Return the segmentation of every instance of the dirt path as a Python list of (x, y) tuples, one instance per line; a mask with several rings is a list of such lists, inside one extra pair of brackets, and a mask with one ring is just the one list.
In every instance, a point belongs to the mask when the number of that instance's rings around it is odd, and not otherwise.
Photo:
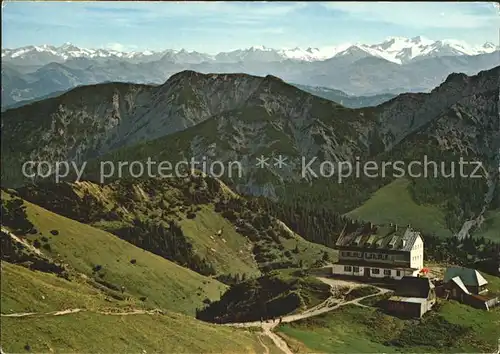
[[(391, 290), (377, 287), (380, 292), (347, 301), (336, 298), (338, 289), (347, 287), (351, 288), (344, 296), (354, 289), (366, 285), (358, 283), (318, 277), (318, 279), (331, 286), (331, 291), (332, 295), (323, 302), (298, 314), (291, 315), (282, 317), (282, 323), (288, 323), (315, 316), (334, 310), (340, 307), (352, 304), (364, 307), (368, 307), (360, 303), (364, 299), (383, 294)], [(59, 311), (55, 311), (43, 313), (37, 313), (31, 312), (23, 313), (1, 314), (1, 317), (18, 317), (41, 316), (58, 316), (72, 314), (85, 311), (107, 315), (113, 315), (118, 316), (148, 314), (148, 315), (163, 314), (160, 309), (149, 310), (131, 309), (133, 310), (123, 312), (103, 311), (91, 311), (77, 308)], [(272, 331), (281, 322), (277, 321), (261, 322), (260, 321), (240, 323), (227, 323), (222, 325), (228, 326), (248, 328), (246, 327), (262, 327), (262, 334), (268, 336), (279, 349), (286, 354), (293, 354), (285, 341), (277, 334)], [(269, 349), (259, 336), (258, 338), (265, 350), (265, 354), (269, 354)]]
[[(359, 303), (364, 299), (383, 294), (388, 292), (391, 290), (379, 288), (379, 292), (374, 294), (369, 295), (358, 298), (352, 300), (339, 302), (338, 299), (334, 299), (330, 298), (326, 300), (321, 304), (318, 305), (299, 314), (291, 315), (282, 317), (282, 323), (286, 323), (293, 322), (303, 319), (319, 315), (336, 309), (340, 307), (352, 304), (356, 305), (365, 306), (365, 305)], [(260, 321), (253, 321), (255, 322), (233, 323), (229, 323), (223, 324), (227, 326), (242, 327), (257, 327), (268, 328), (272, 329), (280, 323), (278, 321), (274, 322), (265, 322), (261, 324)]]
[(34, 313), (36, 312), (23, 313), (1, 314), (0, 317), (18, 317), (41, 316), (59, 316), (77, 313), (80, 312), (89, 312), (107, 315), (121, 316), (146, 314), (150, 315), (159, 314), (164, 314), (161, 310), (157, 309), (151, 310), (147, 310), (133, 309), (129, 311), (124, 312), (104, 311), (93, 311), (77, 308), (70, 309), (59, 311), (55, 311), (43, 313)]
[[(365, 284), (333, 279), (317, 277), (318, 279), (331, 286), (332, 297), (331, 296), (323, 302), (298, 314), (286, 316), (282, 317), (282, 323), (288, 323), (315, 316), (334, 310), (340, 307), (352, 304), (364, 307), (369, 307), (360, 303), (364, 299), (383, 294), (392, 290), (376, 287), (380, 291), (377, 293), (365, 296), (348, 301), (342, 301), (335, 297), (335, 292), (340, 288), (350, 287), (350, 289), (345, 295), (357, 287), (366, 286)], [(253, 321), (255, 322), (235, 323), (226, 323), (225, 326), (242, 327), (261, 327), (264, 334), (271, 338), (275, 345), (285, 353), (288, 354), (293, 354), (285, 341), (280, 336), (273, 332), (274, 328), (279, 325), (279, 321), (271, 322), (267, 322)]]
[(258, 337), (257, 337), (259, 341), (259, 343), (263, 346), (265, 351), (264, 354), (269, 354), (270, 352), (269, 348), (267, 346), (262, 340), (262, 335), (258, 335)]
[(277, 325), (275, 324), (272, 325), (272, 327), (270, 323), (269, 326), (265, 325), (262, 326), (263, 330), (263, 333), (268, 336), (272, 340), (276, 347), (277, 347), (286, 354), (293, 354), (293, 353), (288, 346), (288, 344), (278, 335), (271, 330)]

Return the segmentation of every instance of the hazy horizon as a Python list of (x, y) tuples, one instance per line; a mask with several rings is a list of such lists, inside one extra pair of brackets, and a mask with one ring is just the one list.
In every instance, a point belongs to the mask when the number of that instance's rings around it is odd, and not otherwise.
[(466, 3), (438, 2), (433, 3), (405, 2), (382, 3), (366, 2), (328, 2), (316, 3), (294, 2), (241, 2), (237, 3), (215, 2), (50, 2), (9, 1), (3, 4), (2, 38), (3, 48), (48, 44), (58, 46), (68, 42), (80, 47), (112, 49), (122, 51), (134, 51), (174, 49), (203, 52), (211, 54), (256, 46), (262, 46), (279, 49), (286, 48), (328, 47), (349, 43), (362, 43), (373, 44), (382, 42), (389, 37), (411, 37), (421, 36), (434, 40), (452, 39), (462, 41), (475, 46), (490, 42), (499, 45), (499, 21), (498, 8), (494, 3), (486, 2)]

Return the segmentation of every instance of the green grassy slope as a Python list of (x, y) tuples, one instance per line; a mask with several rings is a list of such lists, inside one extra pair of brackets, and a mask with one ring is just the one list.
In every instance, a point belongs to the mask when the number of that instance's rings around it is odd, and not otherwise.
[(359, 207), (347, 213), (347, 216), (356, 219), (371, 221), (378, 224), (395, 223), (399, 225), (406, 225), (410, 224), (417, 229), (427, 233), (435, 233), (440, 236), (444, 237), (451, 236), (450, 230), (446, 228), (445, 214), (439, 207), (432, 205), (419, 205), (413, 200), (408, 188), (409, 181), (405, 179), (398, 179), (383, 187), (373, 194), (371, 198)]
[(92, 309), (105, 308), (111, 306), (121, 307), (130, 306), (139, 307), (144, 304), (140, 301), (117, 301), (107, 296), (96, 288), (94, 288), (82, 278), (76, 278), (71, 281), (62, 278), (50, 273), (46, 273), (39, 271), (34, 271), (21, 266), (2, 261), (1, 278), (1, 311), (5, 314), (23, 312), (45, 312), (58, 311), (71, 308), (79, 308)]
[(363, 308), (352, 305), (343, 307), (337, 310), (320, 316), (280, 326), (279, 330), (289, 341), (293, 349), (297, 340), (306, 346), (295, 345), (299, 353), (314, 352), (331, 353), (418, 352), (491, 352), (497, 349), (497, 342), (500, 335), (500, 308), (487, 312), (451, 301), (445, 303), (437, 310), (426, 314), (422, 320), (403, 320), (396, 317), (386, 315), (372, 308)]
[(176, 353), (259, 353), (265, 352), (257, 337), (256, 333), (228, 327), (211, 325), (177, 314), (171, 313), (164, 315), (140, 315), (114, 316), (91, 313), (76, 313), (71, 315), (31, 318), (2, 318), (2, 349), (8, 352), (22, 353), (26, 351), (26, 344), (32, 352), (88, 352), (115, 353), (124, 352), (147, 353), (155, 352)]
[[(185, 235), (193, 245), (196, 252), (211, 263), (215, 265), (219, 273), (230, 274), (245, 274), (252, 276), (259, 274), (258, 267), (252, 253), (252, 243), (245, 237), (237, 232), (234, 225), (214, 210), (213, 205), (203, 205), (199, 211), (197, 211), (195, 219), (189, 219), (183, 213), (181, 216), (180, 225)], [(221, 231), (220, 235), (217, 234)]]
[[(30, 242), (46, 237), (48, 246), (42, 245), (42, 251), (55, 260), (68, 265), (77, 272), (107, 283), (119, 289), (124, 285), (126, 293), (138, 298), (145, 297), (146, 305), (172, 310), (188, 314), (194, 314), (196, 308), (200, 307), (204, 298), (217, 299), (226, 287), (217, 281), (203, 276), (130, 244), (109, 233), (58, 215), (31, 203), (25, 202), (28, 219), (32, 222), (39, 233), (38, 235), (25, 235), (24, 238)], [(92, 270), (98, 265), (102, 267), (97, 273)], [(2, 193), (2, 199), (10, 198), (7, 193)], [(59, 235), (52, 235), (50, 230), (57, 230)]]
[[(213, 353), (262, 353), (264, 350), (257, 333), (228, 327), (211, 325), (180, 314), (167, 311), (162, 314), (116, 315), (101, 314), (96, 311), (126, 312), (132, 309), (140, 309), (142, 302), (133, 300), (125, 302), (105, 300), (105, 296), (82, 279), (65, 280), (54, 275), (31, 270), (2, 261), (1, 266), (1, 303), (2, 313), (34, 312), (41, 313), (78, 308), (87, 309), (83, 312), (59, 316), (47, 315), (40, 315), (28, 317), (2, 317), (1, 346), (3, 351), (17, 353), (28, 351), (37, 352), (157, 352), (196, 353), (200, 352)], [(273, 350), (272, 343), (266, 342), (267, 346)]]
[(221, 326), (212, 326), (196, 320), (178, 314), (113, 316), (90, 313), (77, 313), (72, 315), (35, 318), (3, 318), (2, 344), (5, 351), (18, 353), (26, 351), (25, 346), (29, 345), (34, 352), (47, 352), (51, 351), (60, 352), (134, 352), (203, 353), (263, 353), (264, 349), (257, 338), (257, 334), (247, 331), (239, 330)]

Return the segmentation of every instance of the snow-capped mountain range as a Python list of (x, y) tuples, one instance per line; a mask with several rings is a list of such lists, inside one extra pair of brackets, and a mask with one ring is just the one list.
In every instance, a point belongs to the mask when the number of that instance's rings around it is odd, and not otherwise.
[(305, 49), (301, 48), (275, 49), (262, 46), (255, 46), (251, 48), (219, 53), (214, 55), (193, 51), (168, 49), (163, 51), (124, 52), (106, 49), (91, 49), (81, 48), (69, 43), (58, 47), (50, 45), (28, 46), (11, 49), (2, 49), (2, 61), (14, 61), (19, 63), (42, 64), (50, 62), (61, 62), (72, 58), (105, 59), (119, 59), (137, 62), (148, 62), (162, 59), (170, 62), (195, 64), (205, 62), (212, 62), (229, 63), (250, 61), (261, 62), (273, 62), (286, 60), (303, 61), (320, 61), (354, 54), (378, 57), (399, 64), (404, 64), (417, 59), (444, 56), (474, 55), (490, 53), (500, 49), (498, 45), (488, 42), (480, 46), (472, 46), (464, 42), (456, 40), (432, 40), (420, 36), (412, 38), (391, 37), (381, 43), (375, 44), (347, 43), (335, 46)]

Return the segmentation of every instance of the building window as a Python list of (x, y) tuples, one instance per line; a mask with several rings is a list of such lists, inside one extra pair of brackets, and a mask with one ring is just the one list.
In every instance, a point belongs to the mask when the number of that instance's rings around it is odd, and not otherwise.
[(377, 268), (372, 268), (371, 271), (372, 274), (380, 274), (380, 270)]
[(358, 266), (354, 266), (353, 269), (353, 270), (355, 273), (359, 273), (359, 267)]
[(377, 257), (378, 259), (382, 259), (382, 255), (380, 254), (378, 254)]
[(351, 256), (351, 252), (347, 252), (347, 256), (351, 257), (349, 256)]
[(386, 269), (385, 271), (384, 269), (384, 275), (386, 276), (390, 276), (391, 275), (391, 271)]
[(384, 257), (384, 260), (387, 260), (388, 259), (388, 255), (384, 255), (383, 259)]
[(352, 271), (352, 267), (350, 266), (344, 266), (344, 271), (347, 272), (351, 272)]
[(396, 274), (398, 277), (401, 276), (401, 272), (402, 271), (398, 270), (397, 269)]
[(341, 251), (341, 256), (345, 256), (345, 252), (343, 251)]

